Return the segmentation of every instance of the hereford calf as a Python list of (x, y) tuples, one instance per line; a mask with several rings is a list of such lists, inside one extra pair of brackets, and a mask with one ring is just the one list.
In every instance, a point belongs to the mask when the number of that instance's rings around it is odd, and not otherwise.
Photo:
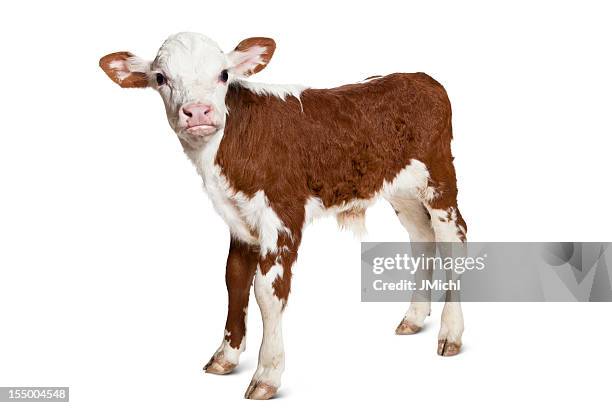
[[(201, 34), (181, 33), (167, 38), (153, 61), (146, 61), (126, 52), (111, 53), (100, 60), (100, 66), (113, 81), (125, 88), (153, 88), (162, 96), (170, 125), (199, 173), (215, 208), (230, 228), (231, 238), (226, 273), (229, 307), (223, 341), (205, 368), (208, 373), (224, 374), (234, 370), (245, 347), (246, 318), (250, 289), (254, 279), (254, 291), (263, 319), (263, 336), (257, 369), (246, 392), (246, 398), (267, 399), (275, 395), (280, 384), (284, 361), (281, 319), (290, 291), (292, 267), (296, 260), (303, 229), (313, 218), (330, 213), (335, 214), (340, 225), (360, 230), (364, 228), (364, 211), (380, 197), (388, 199), (414, 242), (465, 241), (466, 226), (457, 206), (456, 178), (450, 146), (452, 136), (450, 103), (443, 87), (426, 74), (395, 74), (333, 89), (314, 89), (297, 86), (265, 85), (244, 81), (246, 77), (263, 70), (276, 50), (274, 41), (267, 38), (250, 38), (243, 41), (231, 52), (223, 53), (216, 43)], [(460, 303), (450, 300), (444, 306), (438, 340), (438, 355), (454, 355), (460, 350), (463, 322)], [(430, 302), (413, 302), (396, 331), (399, 335), (418, 332), (430, 310)]]

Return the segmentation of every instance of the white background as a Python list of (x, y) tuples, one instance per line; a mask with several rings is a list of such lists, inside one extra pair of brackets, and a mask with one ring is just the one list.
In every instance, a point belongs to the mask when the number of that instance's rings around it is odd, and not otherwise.
[[(305, 2), (283, 5), (252, 1), (112, 3), (19, 2), (4, 6), (0, 21), (2, 35), (0, 153), (0, 386), (70, 385), (72, 407), (146, 406), (185, 407), (249, 404), (241, 399), (255, 369), (261, 322), (255, 301), (251, 302), (248, 345), (237, 373), (224, 377), (206, 375), (200, 370), (221, 341), (225, 317), (224, 265), (230, 236), (202, 191), (201, 183), (166, 121), (161, 99), (151, 90), (121, 90), (97, 67), (100, 56), (125, 49), (151, 59), (167, 35), (179, 31), (199, 31), (211, 36), (227, 51), (248, 36), (272, 36), (277, 42), (276, 55), (256, 80), (326, 87), (359, 80), (378, 73), (425, 71), (446, 86), (454, 108), (454, 145), (460, 192), (459, 203), (473, 241), (610, 241), (612, 228), (610, 183), (611, 107), (610, 13), (603, 4), (583, 0), (575, 5), (513, 1), (503, 5), (467, 2), (379, 2)], [(325, 219), (310, 227), (305, 234), (285, 320), (287, 366), (280, 397), (266, 404), (293, 406), (358, 402), (367, 405), (452, 406), (531, 406), (553, 403), (586, 405), (608, 401), (611, 329), (610, 304), (465, 304), (464, 350), (458, 357), (442, 358), (435, 354), (440, 305), (436, 305), (424, 331), (416, 336), (393, 336), (407, 304), (360, 304), (359, 244), (349, 233), (336, 231), (334, 219)], [(408, 240), (388, 204), (381, 202), (368, 212), (369, 241)]]

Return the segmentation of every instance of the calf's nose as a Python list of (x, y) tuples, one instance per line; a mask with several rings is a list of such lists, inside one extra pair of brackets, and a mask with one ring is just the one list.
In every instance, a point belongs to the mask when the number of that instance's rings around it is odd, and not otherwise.
[(189, 127), (193, 126), (204, 125), (211, 125), (212, 123), (213, 109), (211, 105), (204, 104), (198, 103), (192, 103), (184, 106), (181, 110), (186, 119), (186, 122)]

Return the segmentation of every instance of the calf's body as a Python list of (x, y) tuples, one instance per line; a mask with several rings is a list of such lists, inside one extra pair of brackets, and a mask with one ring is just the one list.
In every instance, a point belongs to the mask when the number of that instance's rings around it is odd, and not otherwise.
[[(200, 127), (188, 134), (174, 126), (186, 153), (197, 168), (215, 208), (230, 228), (231, 239), (226, 271), (229, 306), (222, 343), (205, 368), (208, 373), (224, 374), (233, 370), (245, 345), (247, 308), (252, 284), (263, 319), (263, 336), (257, 369), (246, 393), (246, 398), (267, 399), (274, 395), (280, 385), (284, 364), (281, 317), (291, 288), (291, 268), (296, 260), (303, 229), (312, 219), (325, 214), (336, 214), (339, 224), (359, 231), (363, 229), (366, 208), (380, 197), (389, 201), (414, 242), (465, 241), (466, 226), (457, 206), (457, 187), (450, 146), (452, 136), (450, 103), (442, 86), (425, 74), (394, 74), (332, 89), (316, 89), (255, 84), (223, 73), (226, 115), (216, 130), (208, 130), (215, 122), (215, 108), (204, 100), (184, 100), (190, 108), (177, 114), (187, 116), (183, 123), (194, 122), (193, 109), (202, 109)], [(444, 307), (438, 341), (438, 354), (453, 355), (460, 350), (463, 325), (461, 309), (457, 299), (449, 298)], [(396, 331), (399, 335), (418, 332), (430, 310), (429, 299), (413, 302)], [(235, 60), (253, 51), (241, 44), (259, 44), (259, 57), (271, 58), (270, 39), (249, 39), (241, 43), (230, 59)], [(111, 75), (119, 63), (102, 59), (101, 64), (112, 79), (121, 84), (130, 72), (115, 78)], [(157, 68), (156, 59), (140, 79), (151, 78)], [(176, 112), (165, 98), (170, 124)], [(254, 59), (254, 67), (246, 73), (261, 70), (261, 59)], [(158, 87), (168, 86), (156, 76)], [(178, 37), (183, 43), (193, 37)], [(424, 271), (425, 277), (431, 279), (431, 271)]]

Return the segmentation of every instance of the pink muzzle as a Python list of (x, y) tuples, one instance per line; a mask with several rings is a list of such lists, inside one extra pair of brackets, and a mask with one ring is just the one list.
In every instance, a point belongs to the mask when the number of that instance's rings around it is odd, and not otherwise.
[(192, 103), (182, 107), (179, 114), (182, 123), (186, 125), (185, 128), (188, 133), (197, 136), (206, 136), (213, 133), (218, 129), (213, 119), (214, 113), (213, 107), (210, 105), (198, 103)]

